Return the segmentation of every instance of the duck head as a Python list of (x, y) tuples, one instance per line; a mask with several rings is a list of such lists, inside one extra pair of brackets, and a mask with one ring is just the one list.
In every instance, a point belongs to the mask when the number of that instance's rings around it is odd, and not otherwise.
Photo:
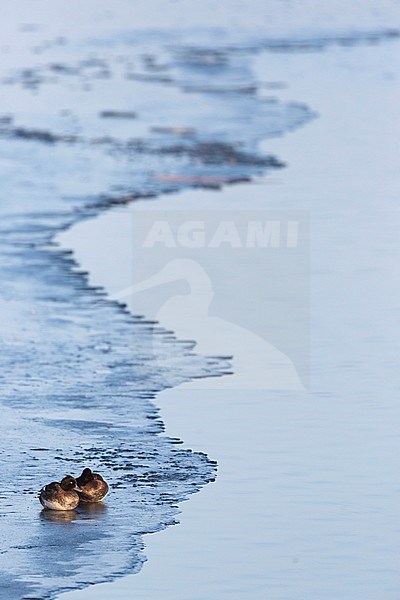
[(70, 475), (66, 475), (61, 481), (59, 485), (64, 491), (69, 491), (73, 490), (76, 491), (80, 491), (80, 489), (75, 478)]
[(85, 485), (94, 479), (94, 476), (90, 468), (85, 468), (82, 472), (82, 474), (77, 478), (77, 482), (79, 486), (83, 486)]

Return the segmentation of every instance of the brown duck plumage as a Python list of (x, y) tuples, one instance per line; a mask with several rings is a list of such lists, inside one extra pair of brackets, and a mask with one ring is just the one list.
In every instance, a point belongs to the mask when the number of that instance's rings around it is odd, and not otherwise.
[(104, 499), (108, 493), (109, 487), (106, 481), (98, 474), (92, 472), (89, 468), (85, 468), (80, 477), (77, 478), (77, 483), (80, 490), (79, 494), (81, 502), (91, 503), (98, 502)]
[(45, 486), (41, 491), (39, 495), (39, 499), (43, 507), (50, 510), (66, 511), (75, 509), (79, 503), (79, 496), (76, 490), (77, 486), (76, 480), (70, 476), (66, 476), (60, 483), (56, 482), (53, 482)]

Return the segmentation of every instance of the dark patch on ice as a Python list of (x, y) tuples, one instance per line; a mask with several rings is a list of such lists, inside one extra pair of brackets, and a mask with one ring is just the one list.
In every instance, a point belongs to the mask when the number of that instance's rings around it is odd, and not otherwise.
[(102, 118), (115, 118), (130, 119), (137, 118), (137, 113), (136, 113), (132, 111), (125, 111), (107, 110), (103, 110), (105, 111), (101, 111), (99, 116)]
[(21, 127), (17, 127), (10, 130), (9, 133), (12, 137), (31, 140), (47, 143), (53, 143), (62, 141), (70, 143), (79, 141), (79, 136), (64, 135), (60, 135), (44, 130), (37, 130), (29, 129)]

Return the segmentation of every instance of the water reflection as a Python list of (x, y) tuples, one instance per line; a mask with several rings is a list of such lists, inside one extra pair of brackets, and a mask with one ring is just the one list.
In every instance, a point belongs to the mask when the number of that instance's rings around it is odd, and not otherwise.
[(74, 521), (80, 517), (74, 510), (68, 511), (58, 511), (43, 509), (40, 514), (40, 519), (46, 522), (50, 522), (65, 523)]
[(80, 504), (77, 509), (77, 513), (82, 519), (89, 520), (98, 520), (103, 519), (107, 516), (107, 512), (108, 508), (106, 503), (101, 502), (93, 503)]

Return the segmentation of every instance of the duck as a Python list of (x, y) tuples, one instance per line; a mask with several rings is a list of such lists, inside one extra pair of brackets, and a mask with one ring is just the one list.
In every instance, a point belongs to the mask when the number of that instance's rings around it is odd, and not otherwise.
[(73, 510), (78, 506), (80, 499), (77, 491), (78, 489), (77, 481), (72, 476), (68, 475), (63, 478), (60, 483), (58, 482), (52, 482), (43, 487), (39, 494), (39, 498), (40, 502), (45, 509), (63, 511)]
[(84, 503), (93, 503), (102, 501), (105, 498), (109, 491), (109, 487), (106, 481), (102, 477), (101, 475), (92, 472), (90, 468), (85, 468), (80, 476), (76, 480), (79, 490), (80, 501)]

